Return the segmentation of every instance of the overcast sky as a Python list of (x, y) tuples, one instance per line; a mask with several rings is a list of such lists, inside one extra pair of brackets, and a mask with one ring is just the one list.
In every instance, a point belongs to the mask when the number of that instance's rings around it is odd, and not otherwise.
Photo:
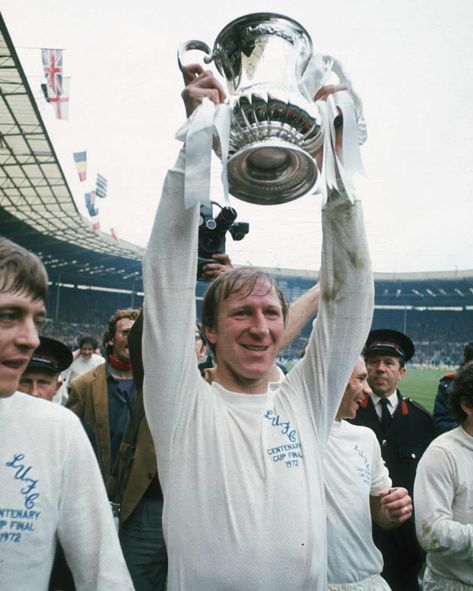
[[(316, 50), (341, 58), (363, 100), (370, 138), (362, 150), (367, 175), (357, 181), (358, 194), (363, 201), (374, 270), (380, 272), (473, 270), (473, 35), (473, 2), (469, 0), (332, 0), (328, 2), (294, 0), (290, 2), (249, 0), (227, 3), (210, 0), (161, 3), (154, 0), (80, 0), (2, 0), (2, 13), (34, 92), (38, 98), (42, 72), (39, 47), (64, 47), (64, 74), (71, 77), (70, 122), (55, 121), (50, 106), (41, 101), (41, 111), (78, 204), (84, 216), (83, 191), (92, 189), (97, 170), (109, 179), (109, 197), (99, 203), (102, 229), (116, 228), (119, 236), (145, 247), (166, 170), (174, 162), (179, 146), (173, 135), (185, 118), (180, 96), (182, 85), (175, 54), (180, 43), (196, 37), (212, 45), (219, 31), (233, 19), (250, 12), (275, 11), (297, 19), (310, 33)], [(228, 251), (236, 263), (316, 270), (320, 261), (320, 200), (308, 195), (287, 205), (267, 207), (251, 205), (232, 199), (240, 220), (250, 222), (250, 235), (236, 244), (228, 237)], [(88, 150), (90, 184), (78, 182), (72, 159), (72, 151)], [(220, 200), (219, 181), (214, 181), (215, 196)]]

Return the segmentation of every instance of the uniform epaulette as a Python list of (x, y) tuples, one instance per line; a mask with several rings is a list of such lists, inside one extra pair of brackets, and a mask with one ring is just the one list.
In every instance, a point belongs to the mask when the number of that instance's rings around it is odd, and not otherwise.
[(402, 402), (403, 400), (406, 404), (410, 404), (413, 406), (417, 409), (422, 411), (428, 415), (430, 417), (432, 417), (432, 414), (423, 406), (411, 398), (406, 397), (402, 395)]
[(440, 378), (440, 380), (449, 379), (454, 379), (456, 376), (457, 375), (456, 372), (452, 372), (447, 374), (446, 374)]

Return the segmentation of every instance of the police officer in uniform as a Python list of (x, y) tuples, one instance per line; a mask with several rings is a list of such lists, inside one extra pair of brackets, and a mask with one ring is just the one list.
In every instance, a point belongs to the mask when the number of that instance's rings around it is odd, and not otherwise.
[[(388, 329), (379, 329), (370, 331), (364, 352), (368, 373), (368, 381), (373, 393), (358, 411), (353, 423), (371, 428), (375, 433), (380, 444), (383, 458), (389, 471), (394, 487), (399, 486), (406, 487), (412, 497), (415, 474), (418, 462), (435, 435), (434, 423), (431, 414), (424, 408), (409, 398), (403, 396), (396, 386), (406, 373), (405, 362), (413, 357), (415, 350), (413, 343), (409, 337), (400, 332)], [(412, 518), (399, 528), (391, 530), (384, 530), (373, 524), (373, 538), (384, 557), (384, 569), (382, 574), (394, 591), (418, 591), (418, 574), (425, 556), (417, 542), (414, 523)]]

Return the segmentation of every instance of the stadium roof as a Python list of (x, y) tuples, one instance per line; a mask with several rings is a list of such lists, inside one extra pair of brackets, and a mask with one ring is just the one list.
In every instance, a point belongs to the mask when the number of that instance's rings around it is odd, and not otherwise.
[(3, 19), (0, 14), (0, 234), (9, 238), (39, 254), (46, 266), (51, 279), (76, 283), (83, 282), (88, 284), (122, 288), (141, 289), (141, 264), (143, 249), (122, 240), (117, 241), (107, 234), (93, 230), (91, 223), (81, 215), (76, 205), (35, 101), (33, 95)]

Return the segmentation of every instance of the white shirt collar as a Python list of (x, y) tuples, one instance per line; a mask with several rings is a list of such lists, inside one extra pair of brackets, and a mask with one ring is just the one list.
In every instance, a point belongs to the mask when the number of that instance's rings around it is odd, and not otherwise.
[[(393, 415), (398, 405), (399, 401), (396, 389), (392, 394), (387, 397), (387, 399), (389, 402), (388, 408), (392, 416)], [(381, 417), (381, 406), (380, 402), (382, 398), (373, 392), (371, 395), (372, 401), (374, 405), (375, 410), (378, 416)]]

